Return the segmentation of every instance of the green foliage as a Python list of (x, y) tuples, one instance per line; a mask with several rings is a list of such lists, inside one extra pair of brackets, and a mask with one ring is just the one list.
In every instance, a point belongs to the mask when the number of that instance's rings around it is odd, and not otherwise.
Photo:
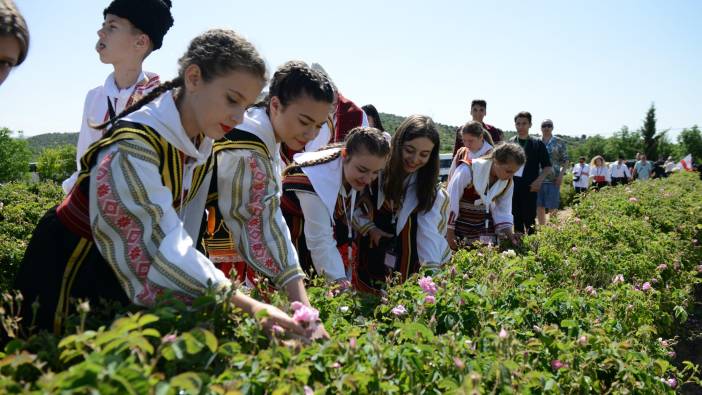
[(19, 139), (12, 138), (12, 131), (6, 128), (0, 128), (0, 183), (23, 179), (28, 171), (31, 154), (26, 141), (22, 138), (21, 132)]
[[(667, 179), (642, 182), (586, 194), (573, 208), (574, 216), (545, 225), (537, 235), (527, 237), (518, 251), (484, 248), (458, 252), (450, 264), (431, 276), (438, 288), (433, 302), (428, 302), (416, 276), (390, 288), (382, 299), (348, 292), (333, 296), (319, 278), (313, 280), (308, 292), (333, 339), (302, 346), (265, 338), (255, 318), (245, 316), (215, 295), (202, 296), (189, 308), (168, 297), (149, 310), (127, 309), (116, 321), (98, 326), (78, 324), (62, 339), (47, 335), (12, 340), (0, 354), (0, 393), (103, 393), (214, 394), (352, 393), (673, 393), (672, 382), (699, 381), (698, 368), (689, 363), (680, 368), (671, 365), (673, 337), (690, 309), (692, 287), (700, 281), (702, 249), (697, 241), (702, 235), (702, 185), (694, 174), (680, 173)], [(408, 313), (395, 316), (392, 309), (401, 304)], [(272, 303), (286, 305), (280, 295), (272, 295)], [(76, 322), (86, 323), (86, 312)]]
[(32, 160), (36, 161), (39, 156), (45, 148), (55, 148), (67, 145), (76, 146), (78, 141), (78, 133), (47, 133), (29, 137), (26, 139), (32, 152)]
[(0, 201), (2, 205), (0, 212), (0, 289), (10, 289), (16, 272), (21, 262), (27, 244), (34, 228), (46, 211), (60, 202), (63, 197), (63, 190), (53, 182), (28, 184), (19, 182), (8, 183), (0, 186)]
[(51, 180), (59, 182), (69, 177), (72, 173), (76, 171), (76, 147), (72, 145), (64, 145), (54, 148), (45, 148), (37, 159), (37, 172), (42, 180)]
[[(447, 152), (452, 154), (455, 142), (457, 126), (453, 126), (442, 124), (437, 122), (436, 124), (439, 131), (441, 145), (440, 150), (441, 154)], [(384, 113), (379, 113), (383, 126), (387, 132), (393, 135), (402, 122), (405, 118), (396, 115)]]
[(702, 133), (696, 124), (691, 128), (683, 130), (678, 137), (678, 142), (681, 146), (681, 156), (684, 155), (691, 154), (697, 164), (698, 163), (702, 162)]

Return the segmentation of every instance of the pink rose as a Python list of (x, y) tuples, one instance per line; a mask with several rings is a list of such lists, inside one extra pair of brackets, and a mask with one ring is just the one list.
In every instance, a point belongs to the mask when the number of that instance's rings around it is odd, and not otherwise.
[(672, 388), (676, 388), (677, 384), (677, 380), (675, 378), (671, 378), (667, 380), (667, 384)]
[(504, 339), (508, 337), (508, 333), (503, 327), (498, 334), (499, 338)]
[(629, 203), (630, 202), (634, 203), (639, 201), (638, 200), (636, 197), (630, 197), (629, 199)]
[(402, 305), (400, 304), (393, 308), (391, 311), (395, 316), (401, 316), (407, 314), (407, 312), (406, 308)]
[(177, 340), (177, 336), (174, 334), (168, 334), (162, 338), (162, 343), (172, 343), (176, 341)]
[(584, 335), (583, 335), (579, 337), (578, 342), (581, 346), (583, 346), (587, 345), (588, 340), (586, 336)]
[(357, 340), (354, 336), (354, 338), (349, 339), (349, 346), (351, 349), (355, 349), (357, 346)]
[(465, 365), (463, 361), (457, 357), (453, 357), (453, 360), (456, 367), (457, 368), (461, 370), (465, 369)]
[(623, 275), (621, 274), (617, 274), (613, 279), (612, 283), (615, 285), (621, 283), (622, 283), (625, 281)]
[(667, 269), (667, 264), (663, 263), (657, 266), (657, 270), (662, 271), (663, 271)]
[(435, 297), (432, 295), (427, 295), (424, 300), (424, 303), (427, 304), (434, 304), (435, 302)]
[(641, 289), (644, 291), (648, 291), (652, 288), (650, 283), (649, 282), (645, 282), (642, 286)]
[(434, 295), (437, 291), (437, 287), (435, 283), (433, 281), (431, 277), (427, 276), (425, 277), (420, 278), (418, 282), (420, 286), (424, 291), (425, 292), (430, 295)]
[(311, 307), (306, 306), (298, 302), (293, 302), (292, 306), (294, 310), (293, 319), (295, 322), (299, 323), (304, 327), (315, 327), (319, 319), (319, 311)]
[(556, 359), (551, 361), (551, 366), (553, 370), (558, 370), (567, 366), (565, 364), (559, 360)]
[(310, 387), (308, 386), (304, 386), (304, 391), (305, 395), (314, 395), (314, 390)]

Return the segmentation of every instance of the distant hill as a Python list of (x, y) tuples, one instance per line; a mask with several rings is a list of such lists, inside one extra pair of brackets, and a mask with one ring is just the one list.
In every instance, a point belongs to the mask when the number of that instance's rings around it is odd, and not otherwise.
[[(439, 131), (441, 144), (440, 152), (452, 152), (454, 145), (457, 126), (453, 126), (437, 123)], [(383, 126), (387, 132), (393, 135), (402, 122), (405, 118), (397, 115), (384, 113), (379, 113)]]
[(33, 155), (33, 160), (36, 160), (39, 155), (44, 148), (51, 148), (64, 145), (72, 145), (76, 147), (78, 139), (78, 133), (47, 133), (26, 138), (26, 140)]
[[(33, 160), (35, 160), (44, 148), (65, 145), (77, 145), (78, 133), (47, 133), (26, 138), (33, 155)], [(441, 152), (452, 152), (455, 140), (455, 133), (458, 126), (454, 126), (437, 123), (439, 130), (441, 142)], [(394, 114), (380, 113), (380, 115), (383, 126), (388, 133), (393, 134), (405, 118)], [(584, 137), (576, 137), (557, 134), (557, 136), (565, 140), (566, 144), (571, 151), (584, 141)], [(505, 137), (510, 138), (517, 134), (516, 132), (505, 130)]]

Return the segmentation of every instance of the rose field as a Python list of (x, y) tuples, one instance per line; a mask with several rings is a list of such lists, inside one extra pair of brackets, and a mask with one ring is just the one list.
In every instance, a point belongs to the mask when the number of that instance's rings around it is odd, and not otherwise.
[[(72, 318), (72, 330), (60, 338), (50, 334), (22, 334), (16, 320), (18, 297), (10, 287), (33, 227), (46, 209), (61, 200), (60, 188), (52, 184), (11, 183), (0, 186), (0, 285), (4, 291), (0, 318), (6, 333), (0, 353), (0, 393), (171, 394), (308, 394), (573, 393), (693, 393), (698, 390), (700, 354), (699, 326), (700, 282), (702, 275), (702, 185), (697, 174), (685, 173), (666, 178), (588, 193), (517, 247), (462, 250), (438, 273), (422, 273), (388, 289), (387, 295), (380, 299), (351, 292), (332, 293), (319, 278), (312, 280), (308, 293), (332, 339), (304, 345), (279, 333), (269, 340), (256, 317), (246, 317), (226, 303), (216, 303), (223, 295), (202, 296), (190, 308), (167, 296), (151, 309), (120, 309), (77, 302), (79, 314)], [(270, 301), (290, 312), (289, 303), (276, 293)]]

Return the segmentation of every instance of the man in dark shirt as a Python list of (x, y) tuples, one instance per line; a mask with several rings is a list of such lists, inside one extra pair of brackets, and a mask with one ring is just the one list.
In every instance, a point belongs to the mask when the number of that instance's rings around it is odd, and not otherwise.
[(524, 149), (527, 159), (520, 177), (514, 176), (514, 190), (512, 204), (512, 211), (514, 219), (515, 232), (525, 232), (530, 234), (534, 232), (537, 203), (537, 193), (540, 189), (545, 177), (552, 174), (552, 164), (546, 147), (542, 141), (529, 136), (528, 132), (532, 124), (532, 115), (525, 111), (517, 114), (514, 119), (518, 135), (510, 140), (517, 143)]
[[(487, 130), (495, 144), (504, 139), (502, 130), (483, 122), (486, 112), (486, 100), (477, 99), (472, 101), (470, 113), (473, 121), (481, 123), (484, 129)], [(459, 149), (464, 146), (462, 138), (461, 127), (459, 127), (456, 132), (456, 137), (453, 154), (454, 156)]]

